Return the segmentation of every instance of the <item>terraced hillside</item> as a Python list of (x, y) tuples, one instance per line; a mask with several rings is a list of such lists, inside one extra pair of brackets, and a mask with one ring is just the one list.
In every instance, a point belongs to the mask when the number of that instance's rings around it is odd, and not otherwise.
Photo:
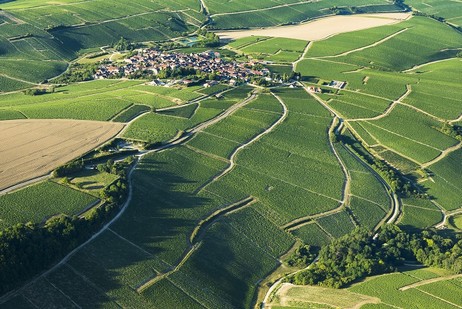
[(122, 37), (132, 42), (164, 41), (193, 32), (208, 21), (215, 28), (223, 29), (228, 28), (257, 27), (299, 22), (312, 18), (339, 13), (328, 9), (334, 6), (341, 7), (356, 6), (357, 12), (396, 11), (401, 9), (384, 0), (373, 0), (369, 6), (362, 6), (361, 2), (331, 1), (251, 1), (237, 1), (226, 3), (211, 0), (151, 1), (145, 0), (136, 2), (124, 0), (116, 2), (105, 0), (67, 1), (57, 4), (53, 1), (22, 0), (18, 1), (1, 1), (0, 6), (0, 92), (26, 88), (61, 74), (67, 67), (69, 62), (84, 53), (91, 51), (96, 52), (115, 43)]
[[(98, 232), (78, 245), (61, 260), (15, 290), (0, 297), (0, 308), (224, 308), (341, 306), (371, 308), (422, 308), (433, 303), (435, 308), (460, 307), (460, 276), (440, 270), (418, 269), (375, 277), (340, 291), (313, 287), (279, 285), (283, 277), (298, 270), (286, 263), (287, 257), (305, 243), (316, 249), (360, 226), (375, 232), (386, 223), (396, 223), (406, 230), (434, 227), (461, 230), (462, 88), (461, 34), (446, 24), (427, 17), (416, 16), (397, 24), (348, 33), (313, 42), (281, 38), (251, 37), (229, 43), (230, 49), (275, 63), (268, 66), (281, 73), (301, 72), (301, 78), (266, 88), (255, 85), (200, 87), (161, 87), (148, 85), (145, 80), (103, 80), (71, 84), (44, 95), (30, 96), (17, 92), (0, 95), (0, 119), (71, 119), (119, 122), (125, 127), (118, 136), (120, 142), (138, 146), (127, 153), (135, 154), (133, 163), (119, 174), (112, 170), (126, 155), (111, 144), (101, 157), (99, 150), (79, 162), (87, 164), (78, 173), (52, 178), (0, 197), (0, 225), (7, 228), (28, 220), (38, 224), (51, 217), (85, 218), (85, 211), (102, 200), (113, 200), (106, 193), (126, 180), (120, 208), (94, 228)], [(27, 0), (3, 3), (1, 27), (26, 25), (37, 31), (19, 38), (4, 37), (7, 46), (42, 41), (56, 46), (28, 58), (32, 66), (64, 65), (79, 53), (110, 43), (116, 32), (133, 40), (163, 40), (195, 29), (210, 16), (212, 27), (275, 25), (330, 14), (330, 1), (174, 1), (118, 2), (106, 10), (107, 0), (66, 1), (58, 5)], [(4, 75), (5, 84), (21, 81), (30, 71), (17, 71), (11, 64), (27, 54), (5, 53), (0, 63), (13, 73)], [(376, 0), (362, 10), (399, 9), (387, 1)], [(58, 73), (62, 67), (45, 74), (40, 67), (41, 77), (10, 88), (17, 88)], [(338, 7), (360, 5), (360, 1), (335, 1)], [(43, 207), (47, 194), (53, 197), (53, 207)], [(42, 57), (46, 51), (56, 50), (50, 58)], [(157, 25), (146, 30), (146, 21)]]

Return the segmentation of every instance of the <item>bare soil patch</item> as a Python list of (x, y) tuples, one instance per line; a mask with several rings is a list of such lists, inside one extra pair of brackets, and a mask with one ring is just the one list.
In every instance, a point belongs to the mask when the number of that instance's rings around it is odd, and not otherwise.
[(236, 39), (251, 36), (259, 36), (280, 37), (313, 41), (321, 40), (337, 34), (361, 30), (381, 26), (398, 23), (411, 17), (411, 13), (381, 13), (377, 14), (370, 14), (352, 15), (344, 16), (340, 15), (323, 18), (297, 25), (284, 26), (246, 30), (228, 31), (216, 32), (223, 40)]
[(47, 174), (57, 167), (90, 151), (113, 137), (122, 130), (124, 124), (106, 122), (71, 120), (28, 120), (13, 120), (0, 122), (0, 190), (4, 189), (19, 183)]

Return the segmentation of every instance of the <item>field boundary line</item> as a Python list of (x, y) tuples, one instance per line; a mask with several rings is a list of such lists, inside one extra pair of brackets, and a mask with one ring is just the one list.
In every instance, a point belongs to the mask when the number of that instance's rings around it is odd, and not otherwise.
[(213, 183), (221, 178), (233, 170), (236, 164), (236, 158), (239, 152), (240, 152), (245, 148), (253, 144), (259, 140), (264, 136), (270, 133), (280, 124), (287, 118), (288, 112), (287, 106), (285, 104), (278, 96), (271, 92), (274, 97), (279, 101), (283, 108), (283, 113), (279, 119), (278, 119), (272, 124), (262, 132), (256, 135), (248, 141), (236, 148), (232, 153), (229, 159), (229, 164), (227, 168), (220, 173), (216, 175), (210, 180), (195, 191), (195, 194), (199, 193), (200, 191), (204, 189), (209, 185)]
[(160, 152), (182, 144), (188, 140), (191, 136), (228, 116), (244, 105), (247, 104), (255, 98), (255, 94), (254, 93), (241, 102), (233, 105), (219, 115), (200, 124), (188, 131), (185, 135), (181, 136), (174, 140), (157, 148), (141, 152), (137, 155), (133, 164), (127, 174), (128, 190), (127, 197), (117, 214), (98, 231), (85, 241), (71, 251), (59, 261), (46, 270), (36, 276), (22, 286), (5, 294), (0, 297), (0, 305), (4, 303), (13, 297), (20, 294), (24, 290), (42, 278), (65, 264), (73, 256), (83, 248), (97, 238), (122, 216), (130, 204), (133, 197), (133, 191), (132, 178), (138, 164), (143, 157), (148, 154)]
[(462, 274), (456, 274), (454, 275), (446, 276), (428, 279), (426, 280), (422, 280), (418, 282), (399, 288), (399, 291), (404, 291), (409, 289), (418, 287), (420, 286), (429, 284), (441, 281), (446, 281), (461, 277), (462, 277)]
[(394, 100), (393, 101), (386, 109), (382, 114), (374, 117), (368, 118), (358, 118), (348, 119), (348, 121), (373, 121), (378, 120), (387, 116), (393, 111), (397, 104), (400, 104), (403, 100), (407, 98), (408, 96), (412, 91), (411, 85), (407, 84), (409, 85), (406, 85), (406, 92), (399, 97), (398, 99)]
[(346, 56), (350, 54), (377, 46), (385, 42), (402, 33), (410, 29), (411, 28), (404, 28), (390, 35), (389, 35), (382, 39), (371, 44), (358, 48), (335, 55), (327, 56), (316, 57), (308, 58), (309, 59), (319, 59), (334, 58), (339, 57)]
[(135, 247), (141, 251), (152, 257), (154, 257), (155, 256), (151, 253), (147, 251), (138, 245), (136, 244), (124, 237), (119, 234), (112, 229), (110, 228), (106, 229), (109, 231), (119, 238), (123, 240), (131, 245)]
[(184, 251), (178, 263), (174, 266), (173, 265), (163, 272), (159, 272), (154, 276), (148, 279), (136, 288), (136, 292), (141, 293), (148, 288), (152, 286), (156, 283), (181, 269), (181, 268), (188, 260), (192, 255), (202, 244), (202, 240), (207, 230), (218, 220), (223, 216), (251, 205), (257, 201), (254, 197), (250, 196), (242, 200), (232, 204), (222, 209), (217, 210), (206, 218), (200, 221), (192, 232), (188, 242), (188, 246)]
[(443, 150), (432, 146), (419, 141), (413, 139), (409, 137), (403, 135), (399, 133), (394, 132), (378, 125), (371, 122), (367, 121), (367, 123), (390, 134), (395, 135), (402, 138), (407, 140), (421, 145), (432, 149), (441, 152), (443, 152)]
[(49, 281), (49, 279), (45, 276), (44, 278), (56, 291), (60, 293), (79, 309), (82, 309), (82, 307), (75, 302), (72, 298), (65, 293), (59, 288), (56, 285)]
[(451, 305), (456, 307), (458, 308), (462, 308), (462, 306), (458, 305), (447, 300), (438, 296), (425, 291), (418, 288), (415, 289), (434, 298)]
[(221, 16), (234, 15), (250, 13), (257, 12), (266, 11), (281, 8), (295, 6), (309, 3), (314, 1), (301, 1), (299, 2), (286, 4), (282, 4), (270, 7), (264, 8), (254, 9), (241, 11), (233, 12), (219, 13), (208, 15), (212, 18), (216, 16)]
[(442, 151), (442, 153), (438, 156), (432, 160), (425, 163), (420, 166), (423, 168), (428, 168), (428, 167), (437, 163), (446, 157), (453, 152), (454, 152), (462, 148), (462, 141), (460, 142), (454, 146), (448, 148)]
[(309, 50), (313, 45), (313, 41), (309, 41), (300, 57), (295, 61), (292, 64), (293, 71), (296, 72), (297, 66), (299, 63), (305, 59), (306, 59), (306, 56)]

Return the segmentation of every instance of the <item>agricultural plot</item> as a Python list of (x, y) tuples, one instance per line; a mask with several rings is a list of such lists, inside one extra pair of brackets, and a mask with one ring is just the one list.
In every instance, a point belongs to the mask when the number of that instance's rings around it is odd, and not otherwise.
[(122, 128), (122, 124), (100, 122), (65, 120), (11, 120), (0, 122), (0, 129), (2, 133), (0, 140), (0, 151), (2, 155), (2, 160), (0, 166), (0, 189), (4, 189), (19, 183), (48, 173), (57, 167), (92, 150), (116, 135)]
[(302, 40), (298, 40), (282, 38), (269, 38), (267, 39), (254, 42), (256, 43), (245, 45), (239, 50), (242, 52), (253, 57), (253, 58), (262, 59), (273, 62), (278, 63), (291, 63), (299, 59), (305, 48), (308, 42)]
[(346, 211), (344, 210), (339, 212), (322, 218), (317, 220), (318, 224), (330, 235), (335, 238), (338, 238), (346, 234), (351, 232), (355, 227), (354, 223)]
[[(297, 23), (324, 16), (333, 15), (328, 9), (334, 6), (350, 8), (354, 6), (360, 6), (364, 13), (387, 12), (394, 12), (403, 11), (400, 8), (385, 1), (370, 1), (365, 7), (363, 2), (357, 1), (348, 2), (344, 1), (336, 1), (333, 3), (325, 1), (311, 2), (289, 1), (293, 3), (281, 2), (273, 2), (256, 1), (251, 4), (245, 3), (238, 3), (226, 4), (220, 3), (217, 7), (215, 1), (210, 1), (213, 9), (209, 8), (213, 22), (212, 27), (219, 29), (240, 29), (249, 27), (253, 28), (262, 27), (267, 27)], [(229, 11), (229, 13), (225, 13), (221, 10)], [(220, 9), (220, 13), (215, 12)]]
[(27, 118), (22, 113), (14, 110), (0, 110), (0, 120), (7, 120), (22, 119)]
[(144, 105), (132, 105), (127, 109), (123, 111), (117, 115), (112, 119), (112, 121), (117, 122), (128, 122), (136, 117), (141, 114), (149, 111), (152, 109), (148, 106)]
[(462, 62), (457, 58), (453, 58), (444, 61), (426, 65), (407, 72), (411, 75), (418, 76), (420, 82), (412, 85), (412, 91), (408, 97), (403, 102), (410, 104), (431, 114), (437, 117), (450, 120), (458, 118), (461, 113), (462, 99), (462, 91), (459, 86), (461, 81), (460, 72), (462, 68)]
[(435, 15), (435, 16), (444, 18), (448, 23), (458, 26), (462, 26), (462, 19), (457, 2), (441, 0), (430, 0), (423, 2), (416, 0), (408, 0), (408, 4), (417, 10), (430, 15)]
[(331, 237), (319, 227), (319, 225), (315, 223), (310, 223), (305, 225), (304, 225), (295, 230), (292, 230), (291, 233), (295, 236), (301, 239), (305, 243), (313, 246), (322, 247), (320, 246), (330, 243)]
[(335, 56), (345, 52), (352, 51), (352, 50), (365, 47), (380, 41), (404, 28), (400, 23), (396, 25), (392, 25), (346, 33), (339, 34), (324, 40), (314, 42), (313, 46), (309, 50), (306, 57), (314, 57)]
[(232, 105), (237, 103), (239, 99), (237, 99), (230, 94), (228, 94), (229, 99), (222, 100), (212, 99), (201, 101), (198, 105), (194, 104), (188, 105), (181, 108), (164, 111), (157, 113), (151, 113), (144, 115), (131, 124), (128, 129), (124, 134), (124, 138), (143, 141), (151, 143), (162, 142), (169, 140), (173, 138), (182, 132), (217, 116)]
[[(374, 277), (367, 281), (353, 286), (349, 291), (361, 294), (379, 298), (383, 303), (403, 308), (454, 308), (454, 305), (450, 304), (455, 298), (440, 292), (440, 285), (450, 285), (443, 281), (433, 283), (430, 281), (426, 285), (423, 280), (419, 279), (405, 271), (401, 273), (396, 273)], [(404, 290), (399, 289), (418, 282), (424, 283), (416, 288), (411, 288)], [(460, 306), (460, 297), (455, 304)], [(433, 273), (432, 269), (424, 269), (428, 272)], [(423, 291), (423, 289), (427, 290), (432, 292)], [(439, 295), (433, 295), (435, 293)]]
[(435, 225), (443, 220), (443, 215), (440, 209), (433, 204), (429, 200), (415, 199), (410, 198), (408, 199), (403, 199), (403, 217), (399, 223), (403, 228), (409, 227), (422, 228), (426, 228)]
[(369, 118), (377, 116), (383, 113), (389, 106), (391, 102), (385, 99), (369, 96), (357, 93), (351, 92), (342, 91), (339, 95), (332, 95), (328, 104), (346, 118)]
[(442, 127), (442, 123), (424, 114), (416, 112), (407, 106), (397, 105), (389, 115), (378, 120), (370, 121), (360, 121), (363, 128), (378, 140), (385, 146), (390, 148), (398, 153), (411, 158), (416, 162), (423, 163), (431, 160), (437, 156), (445, 149), (458, 144), (456, 140), (437, 130)]
[(371, 66), (397, 71), (411, 68), (414, 66), (433, 61), (455, 56), (458, 48), (462, 45), (462, 38), (456, 31), (441, 23), (431, 19), (420, 17), (415, 17), (410, 20), (402, 23), (401, 26), (407, 26), (407, 30), (375, 47), (352, 53), (346, 56), (336, 58), (337, 60), (364, 66)]
[(14, 83), (2, 77), (2, 81), (5, 86), (1, 91), (15, 90), (27, 87), (28, 83), (37, 83), (60, 74), (66, 69), (68, 62), (82, 52), (113, 44), (122, 36), (131, 41), (167, 40), (171, 38), (181, 36), (183, 32), (188, 32), (197, 28), (205, 19), (204, 15), (199, 13), (198, 4), (191, 0), (185, 0), (180, 2), (168, 1), (139, 1), (135, 3), (125, 0), (110, 4), (105, 0), (97, 0), (90, 3), (82, 2), (67, 2), (61, 6), (57, 6), (51, 3), (39, 3), (35, 1), (22, 1), (19, 5), (10, 2), (2, 4), (2, 9), (6, 12), (2, 15), (4, 23), (0, 23), (0, 39), (2, 47), (0, 71), (8, 77), (15, 78), (26, 81)]
[(461, 207), (462, 203), (460, 183), (462, 173), (460, 164), (462, 157), (462, 151), (460, 149), (449, 154), (440, 161), (429, 167), (431, 174), (432, 181), (428, 180), (422, 183), (428, 190), (429, 194), (435, 197), (435, 201), (447, 210), (453, 210)]
[(77, 214), (83, 210), (88, 206), (98, 201), (96, 197), (50, 181), (47, 181), (28, 187), (18, 191), (0, 196), (0, 228), (3, 229), (14, 225), (18, 223), (25, 223), (30, 221), (35, 223), (39, 223), (48, 218), (54, 215), (65, 214), (72, 215)]
[[(459, 294), (460, 286), (460, 279), (451, 279), (451, 274), (440, 269), (423, 268), (415, 270), (406, 270), (390, 274), (375, 276), (363, 282), (355, 284), (351, 287), (346, 289), (336, 289), (311, 286), (300, 286), (285, 284), (279, 289), (270, 304), (271, 308), (291, 308), (296, 306), (306, 308), (317, 307), (321, 304), (321, 308), (328, 307), (352, 307), (359, 306), (370, 309), (375, 308), (383, 309), (392, 308), (427, 308), (431, 309), (442, 308), (454, 308), (461, 305)], [(408, 286), (412, 284), (422, 284), (414, 288)]]

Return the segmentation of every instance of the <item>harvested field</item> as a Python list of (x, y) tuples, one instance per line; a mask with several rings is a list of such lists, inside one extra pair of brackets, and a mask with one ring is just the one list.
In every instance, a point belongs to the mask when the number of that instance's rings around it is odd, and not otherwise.
[(398, 23), (411, 17), (411, 13), (382, 13), (378, 14), (370, 14), (345, 16), (339, 15), (321, 19), (297, 25), (285, 26), (258, 29), (231, 31), (216, 32), (224, 40), (233, 39), (237, 39), (252, 36), (257, 36), (280, 37), (312, 41), (321, 40), (337, 34), (361, 30), (381, 26)]
[(70, 120), (10, 120), (0, 122), (0, 130), (2, 134), (0, 138), (0, 190), (4, 189), (19, 183), (45, 174), (57, 167), (95, 148), (113, 137), (123, 128), (123, 124), (103, 122)]

